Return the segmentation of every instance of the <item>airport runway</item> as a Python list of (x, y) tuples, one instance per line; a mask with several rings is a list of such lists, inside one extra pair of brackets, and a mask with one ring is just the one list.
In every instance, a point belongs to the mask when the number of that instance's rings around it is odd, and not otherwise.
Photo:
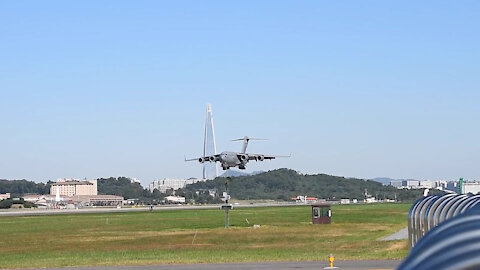
[[(134, 212), (146, 212), (150, 211), (150, 207), (146, 206), (144, 207), (134, 207), (136, 208), (128, 207), (119, 208), (103, 207), (92, 208), (94, 207), (75, 209), (14, 209), (0, 210), (0, 217), (5, 216), (25, 216), (46, 215), (69, 214), (94, 213), (111, 213)], [(152, 211), (184, 210), (214, 209), (221, 209), (221, 205), (205, 205), (201, 206), (183, 205), (165, 205), (160, 206), (155, 206)], [(287, 203), (257, 203), (253, 204), (245, 204), (233, 205), (234, 208), (247, 208), (262, 207), (285, 206), (309, 206), (305, 204)]]
[[(254, 270), (258, 269), (263, 270), (275, 270), (306, 269), (310, 270), (317, 269), (324, 269), (324, 267), (328, 267), (328, 263), (326, 262), (277, 262), (255, 263), (240, 263), (218, 264), (202, 264), (180, 265), (162, 265), (140, 266), (103, 267), (58, 268), (51, 268), (46, 270), (125, 270), (129, 269), (134, 270), (211, 270)], [(394, 269), (402, 262), (398, 260), (363, 260), (361, 261), (338, 261), (333, 265), (339, 269), (354, 270), (369, 270)]]

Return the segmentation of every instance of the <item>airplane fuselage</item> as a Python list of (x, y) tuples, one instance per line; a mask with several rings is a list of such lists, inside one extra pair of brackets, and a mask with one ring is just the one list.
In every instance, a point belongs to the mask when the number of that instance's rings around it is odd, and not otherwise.
[(201, 163), (208, 162), (219, 162), (223, 169), (223, 170), (227, 170), (231, 167), (237, 167), (237, 165), (239, 169), (245, 169), (245, 165), (248, 163), (249, 159), (248, 154), (245, 153), (241, 153), (226, 151), (223, 152), (217, 155), (206, 157), (202, 157), (197, 160)]
[(239, 158), (239, 154), (240, 156), (241, 154), (235, 152), (223, 151), (219, 156), (219, 161), (223, 169), (226, 170), (230, 168), (230, 167), (234, 167), (238, 166), (241, 169), (245, 169), (245, 165), (248, 161), (248, 159), (243, 161)]

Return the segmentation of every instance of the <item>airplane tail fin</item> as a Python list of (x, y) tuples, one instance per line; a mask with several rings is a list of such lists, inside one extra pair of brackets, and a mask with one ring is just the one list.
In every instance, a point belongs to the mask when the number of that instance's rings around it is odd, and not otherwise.
[(250, 138), (247, 136), (246, 136), (243, 138), (230, 140), (233, 141), (243, 141), (243, 145), (241, 154), (242, 153), (246, 153), (247, 145), (248, 147), (248, 142), (251, 140), (267, 140), (269, 139), (254, 138)]

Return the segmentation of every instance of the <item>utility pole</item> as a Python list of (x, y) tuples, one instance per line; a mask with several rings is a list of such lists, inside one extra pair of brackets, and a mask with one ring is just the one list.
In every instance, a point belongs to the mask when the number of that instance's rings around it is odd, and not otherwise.
[(225, 210), (225, 224), (224, 228), (229, 228), (229, 210), (233, 209), (232, 208), (232, 205), (229, 204), (230, 195), (228, 193), (228, 185), (230, 180), (230, 176), (225, 179), (225, 193), (224, 191), (225, 197), (225, 205), (222, 206), (222, 209)]

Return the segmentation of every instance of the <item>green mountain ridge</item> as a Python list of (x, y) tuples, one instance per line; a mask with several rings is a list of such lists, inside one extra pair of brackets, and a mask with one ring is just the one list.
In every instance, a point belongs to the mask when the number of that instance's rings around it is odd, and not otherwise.
[[(390, 186), (385, 186), (378, 182), (371, 180), (348, 178), (323, 174), (307, 175), (309, 174), (300, 174), (293, 170), (289, 169), (280, 169), (253, 175), (233, 177), (228, 179), (229, 193), (232, 198), (242, 200), (255, 199), (265, 199), (289, 201), (293, 197), (300, 195), (306, 195), (328, 200), (351, 199), (364, 200), (366, 190), (369, 194), (378, 199), (396, 199), (400, 201), (412, 201), (422, 196), (424, 190), (400, 190)], [(189, 199), (195, 199), (199, 197), (197, 193), (206, 194), (206, 190), (216, 189), (221, 194), (225, 189), (225, 182), (227, 178), (215, 178), (215, 179), (188, 185), (183, 190), (179, 190), (177, 194), (186, 196)]]

